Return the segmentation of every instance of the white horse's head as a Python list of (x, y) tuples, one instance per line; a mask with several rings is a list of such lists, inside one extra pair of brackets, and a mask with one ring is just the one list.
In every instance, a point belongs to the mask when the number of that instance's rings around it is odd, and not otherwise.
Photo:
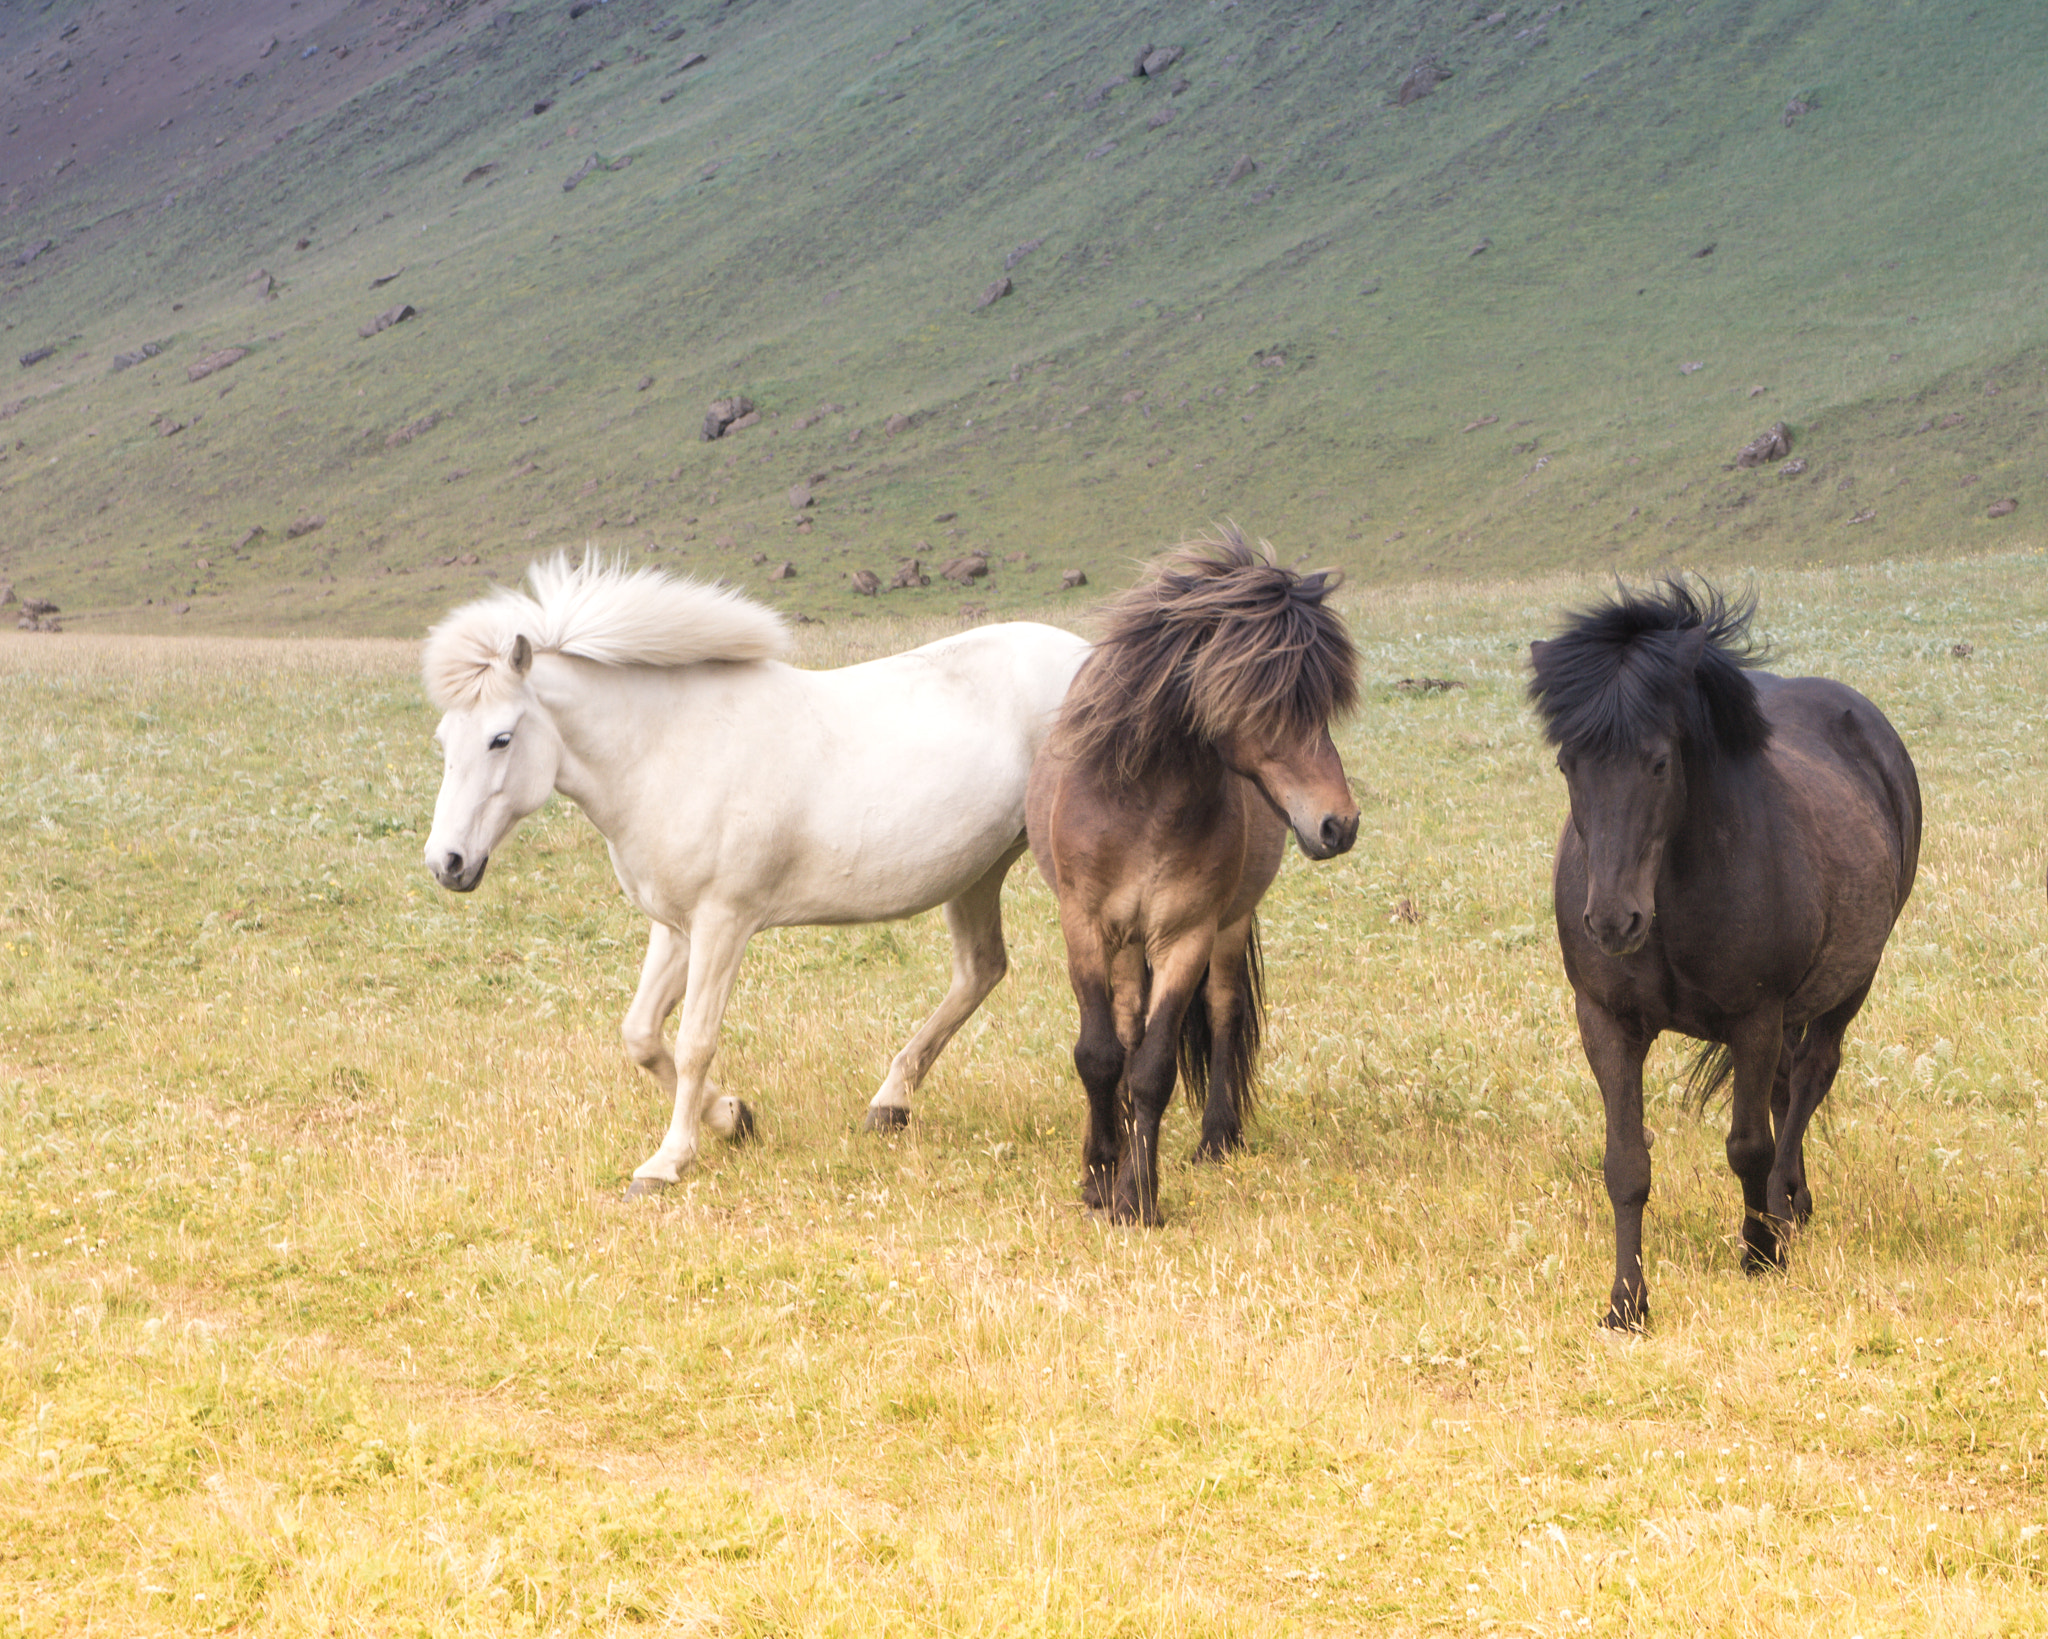
[(531, 597), (506, 588), (453, 611), (430, 631), (420, 659), (426, 694), (445, 713), (436, 734), (444, 755), (444, 777), (425, 854), (427, 865), (444, 888), (466, 893), (478, 885), (492, 851), (520, 820), (540, 806), (553, 789), (566, 752), (557, 726), (531, 685), (535, 654), (566, 656), (606, 666), (678, 667), (710, 660), (765, 660), (782, 652), (788, 640), (779, 615), (728, 590), (591, 558), (576, 566), (559, 556), (530, 568)]
[(520, 820), (540, 807), (554, 789), (563, 746), (551, 718), (535, 698), (529, 679), (534, 650), (522, 634), (503, 663), (507, 673), (445, 712), (435, 734), (444, 756), (444, 774), (424, 855), (428, 868), (443, 887), (466, 894), (480, 883), (492, 851)]

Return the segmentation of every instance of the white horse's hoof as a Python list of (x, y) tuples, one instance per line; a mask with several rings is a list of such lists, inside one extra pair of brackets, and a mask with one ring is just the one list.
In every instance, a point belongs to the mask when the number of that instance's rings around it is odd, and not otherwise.
[(747, 1143), (757, 1137), (757, 1125), (751, 1107), (732, 1095), (724, 1095), (714, 1100), (705, 1113), (704, 1123), (713, 1133), (735, 1144)]
[(895, 1105), (870, 1105), (866, 1113), (865, 1127), (868, 1132), (895, 1132), (907, 1127), (910, 1121), (911, 1113), (908, 1107)]
[(632, 1200), (661, 1195), (673, 1186), (670, 1181), (654, 1178), (635, 1177), (629, 1183), (624, 1192), (624, 1199)]

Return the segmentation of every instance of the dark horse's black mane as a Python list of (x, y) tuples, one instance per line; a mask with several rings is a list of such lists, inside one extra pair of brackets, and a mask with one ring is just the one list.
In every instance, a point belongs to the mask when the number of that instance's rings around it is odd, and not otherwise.
[(1061, 716), (1075, 756), (1100, 764), (1125, 781), (1140, 780), (1238, 731), (1271, 740), (1302, 739), (1353, 707), (1357, 692), (1357, 657), (1343, 620), (1323, 602), (1342, 579), (1334, 569), (1302, 574), (1277, 563), (1268, 544), (1250, 545), (1235, 527), (1225, 527), (1218, 539), (1187, 542), (1161, 558), (1137, 583), (1106, 606), (1106, 631), (1070, 691)]
[(1675, 733), (1700, 755), (1742, 757), (1761, 751), (1771, 734), (1747, 670), (1763, 659), (1748, 630), (1756, 604), (1753, 594), (1732, 603), (1704, 582), (1696, 589), (1677, 577), (1666, 577), (1651, 589), (1620, 588), (1615, 601), (1571, 614), (1559, 636), (1532, 647), (1532, 677), (1527, 690), (1550, 742), (1568, 752), (1597, 757), (1624, 755), (1641, 747), (1656, 735)]

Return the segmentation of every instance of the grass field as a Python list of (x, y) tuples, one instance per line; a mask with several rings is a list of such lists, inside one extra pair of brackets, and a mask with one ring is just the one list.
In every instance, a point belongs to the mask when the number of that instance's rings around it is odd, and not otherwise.
[[(2034, 554), (1758, 577), (1781, 668), (1841, 674), (1884, 705), (1918, 757), (1929, 813), (1922, 875), (1809, 1150), (1818, 1208), (1784, 1278), (1745, 1279), (1718, 1122), (1680, 1109), (1675, 1044), (1654, 1056), (1653, 1330), (1626, 1338), (1599, 1329), (1611, 1255), (1595, 1093), (1580, 1058), (1548, 920), (1547, 861), (1564, 794), (1520, 701), (1523, 646), (1594, 585), (1556, 581), (1350, 595), (1369, 688), (1339, 742), (1365, 796), (1359, 848), (1326, 867), (1290, 859), (1263, 919), (1275, 1018), (1251, 1152), (1221, 1169), (1187, 1168), (1193, 1126), (1175, 1111), (1161, 1231), (1112, 1230), (1075, 1202), (1083, 1103), (1068, 1057), (1073, 1016), (1047, 894), (1021, 869), (1009, 896), (1014, 972), (940, 1065), (902, 1137), (857, 1130), (875, 1078), (944, 979), (938, 926), (778, 932), (756, 942), (727, 1022), (718, 1074), (753, 1101), (764, 1129), (657, 1203), (621, 1203), (619, 1187), (666, 1117), (616, 1044), (642, 938), (582, 817), (559, 803), (531, 820), (472, 898), (442, 895), (417, 857), (439, 772), (407, 645), (24, 638), (0, 642), (0, 699), (15, 741), (0, 799), (0, 1632), (25, 1634), (1014, 1633), (2013, 1634), (2048, 1630), (2048, 1201), (2042, 986), (2048, 562)], [(916, 632), (828, 628), (806, 658), (832, 664)], [(1424, 675), (1464, 685), (1428, 696), (1391, 686)]]

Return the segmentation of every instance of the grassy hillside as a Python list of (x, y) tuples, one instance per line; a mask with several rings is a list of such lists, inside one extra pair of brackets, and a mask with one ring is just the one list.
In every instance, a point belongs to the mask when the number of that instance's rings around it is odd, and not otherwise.
[[(847, 573), (988, 551), (987, 580), (892, 595), (917, 607), (1042, 608), (1068, 567), (1114, 583), (1130, 557), (1222, 517), (1378, 581), (1574, 566), (1828, 562), (1979, 550), (2038, 538), (2033, 481), (2048, 374), (2038, 223), (2048, 211), (2037, 111), (2048, 99), (2048, 11), (2014, 0), (1971, 10), (1836, 0), (1265, 8), (804, 1), (780, 5), (408, 0), (386, 7), (197, 0), (205, 28), (134, 0), (57, 1), (0, 32), (0, 66), (30, 91), (0, 153), (0, 318), (10, 356), (56, 347), (0, 392), (0, 576), (104, 628), (413, 631), (436, 610), (541, 551), (593, 541), (746, 583), (815, 616), (863, 612)], [(1730, 466), (1746, 441), (1783, 419), (1802, 471)], [(698, 436), (708, 401), (733, 392), (754, 400), (762, 421), (713, 443)], [(1404, 107), (1396, 94), (1423, 60), (1450, 74)], [(1145, 46), (1184, 48), (1159, 76), (1132, 75)], [(230, 346), (247, 356), (195, 383), (187, 366)], [(366, 339), (358, 327), (401, 302), (417, 316)], [(70, 120), (105, 137), (65, 164)], [(213, 52), (188, 86), (168, 52)], [(113, 358), (149, 342), (163, 352), (119, 373)]]

